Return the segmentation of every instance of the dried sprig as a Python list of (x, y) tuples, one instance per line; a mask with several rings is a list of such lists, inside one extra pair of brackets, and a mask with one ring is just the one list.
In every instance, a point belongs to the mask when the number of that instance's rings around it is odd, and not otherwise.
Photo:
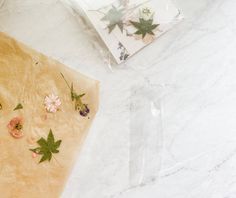
[(130, 55), (126, 49), (120, 41), (118, 44), (118, 50), (120, 50), (120, 57), (119, 57), (121, 61), (125, 61)]
[(86, 93), (81, 94), (77, 94), (74, 89), (73, 83), (72, 82), (70, 86), (63, 74), (61, 73), (62, 78), (63, 78), (67, 85), (70, 90), (71, 99), (75, 104), (75, 110), (78, 110), (80, 113), (80, 115), (85, 117), (89, 114), (90, 110), (88, 107), (88, 105), (83, 103), (81, 98), (86, 95), (84, 94)]

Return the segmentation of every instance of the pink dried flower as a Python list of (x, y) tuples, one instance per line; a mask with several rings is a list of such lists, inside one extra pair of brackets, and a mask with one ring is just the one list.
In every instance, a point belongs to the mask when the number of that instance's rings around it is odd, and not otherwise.
[(7, 126), (10, 134), (15, 138), (18, 138), (16, 139), (23, 137), (23, 131), (22, 133), (23, 125), (23, 118), (19, 117), (16, 117), (12, 119)]
[(60, 104), (61, 106), (61, 101), (59, 97), (53, 94), (51, 94), (45, 97), (45, 101), (44, 104), (47, 111), (51, 113), (54, 113), (58, 111)]

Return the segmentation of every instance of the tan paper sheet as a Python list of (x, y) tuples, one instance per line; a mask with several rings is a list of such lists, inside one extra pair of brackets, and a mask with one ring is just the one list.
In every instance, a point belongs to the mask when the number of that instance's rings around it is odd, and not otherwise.
[[(49, 58), (31, 49), (11, 38), (4, 33), (0, 33), (0, 103), (3, 107), (0, 111), (0, 198), (57, 198), (61, 195), (63, 188), (72, 168), (83, 140), (97, 111), (98, 105), (98, 94), (99, 84), (98, 82), (70, 69), (56, 61)], [(39, 163), (41, 156), (32, 157), (32, 153), (29, 149), (38, 147), (37, 141), (42, 137), (46, 139), (51, 128), (56, 140), (62, 140), (59, 153), (54, 154), (50, 162), (46, 161)], [(87, 94), (82, 98), (84, 103), (89, 105), (90, 113), (85, 117), (81, 116), (75, 109), (73, 101), (71, 100), (70, 91), (60, 73), (63, 73), (69, 83), (73, 82), (74, 90), (80, 94), (83, 93)], [(8, 130), (7, 125), (12, 118), (21, 116), (24, 120), (22, 132), (24, 136), (18, 139), (12, 137)], [(61, 100), (60, 110), (55, 113), (48, 113), (45, 108), (44, 103), (45, 96), (53, 93), (57, 95)], [(23, 109), (12, 111), (20, 102), (23, 106)]]

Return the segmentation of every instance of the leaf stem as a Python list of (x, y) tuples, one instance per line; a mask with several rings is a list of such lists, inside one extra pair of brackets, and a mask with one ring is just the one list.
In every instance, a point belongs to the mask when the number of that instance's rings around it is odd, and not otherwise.
[(91, 12), (96, 12), (100, 13), (104, 15), (107, 15), (99, 9), (97, 10), (87, 10)]

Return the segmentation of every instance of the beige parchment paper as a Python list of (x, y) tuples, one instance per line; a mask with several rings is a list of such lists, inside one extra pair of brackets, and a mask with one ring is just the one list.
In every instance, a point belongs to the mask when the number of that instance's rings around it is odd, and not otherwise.
[[(0, 111), (0, 198), (59, 198), (69, 175), (82, 144), (98, 108), (99, 83), (96, 81), (68, 68), (62, 64), (43, 55), (29, 48), (3, 33), (0, 33), (0, 101), (2, 108)], [(33, 158), (30, 149), (37, 147), (37, 140), (42, 137), (46, 139), (50, 129), (52, 130), (56, 140), (62, 140), (60, 148), (60, 152), (54, 155), (50, 162), (46, 161), (39, 164), (40, 156)], [(59, 73), (63, 73), (68, 82), (73, 83), (75, 92), (87, 94), (82, 99), (88, 106), (91, 112), (85, 117), (81, 116), (75, 109), (74, 104), (71, 100), (70, 91)], [(24, 136), (20, 139), (16, 139), (11, 136), (8, 131), (7, 126), (10, 120), (20, 115), (24, 120), (23, 129)], [(44, 103), (45, 96), (53, 93), (58, 95), (62, 103), (59, 110), (55, 113), (49, 113), (45, 110)], [(19, 102), (23, 105), (23, 109), (12, 111)]]

